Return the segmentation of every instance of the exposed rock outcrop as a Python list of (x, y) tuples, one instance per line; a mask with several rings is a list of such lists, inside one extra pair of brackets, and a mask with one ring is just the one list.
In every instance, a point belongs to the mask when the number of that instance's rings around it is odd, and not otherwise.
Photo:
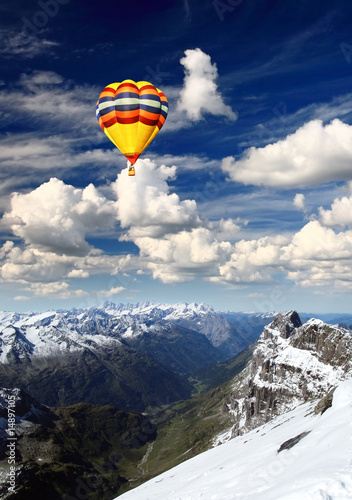
[(234, 378), (232, 391), (226, 402), (228, 411), (232, 416), (234, 424), (230, 431), (219, 436), (216, 442), (220, 442), (248, 431), (294, 408), (307, 400), (326, 396), (341, 381), (352, 376), (352, 335), (349, 329), (328, 325), (319, 320), (313, 319), (302, 325), (299, 316), (295, 310), (285, 314), (278, 314), (270, 325), (266, 326), (256, 345), (252, 358), (243, 372)]

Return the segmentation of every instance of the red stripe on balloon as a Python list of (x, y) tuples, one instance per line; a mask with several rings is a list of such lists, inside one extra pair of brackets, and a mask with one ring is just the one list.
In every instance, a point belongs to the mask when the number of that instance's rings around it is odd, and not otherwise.
[(138, 116), (136, 117), (125, 118), (117, 117), (117, 123), (124, 124), (128, 124), (137, 123), (139, 121), (139, 117)]
[(145, 116), (140, 115), (139, 120), (142, 123), (146, 125), (152, 126), (156, 126), (158, 124), (159, 118), (153, 120), (143, 117)]

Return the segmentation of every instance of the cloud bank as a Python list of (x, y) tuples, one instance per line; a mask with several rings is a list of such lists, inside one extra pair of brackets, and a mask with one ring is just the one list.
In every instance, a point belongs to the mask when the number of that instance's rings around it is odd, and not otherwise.
[[(125, 171), (120, 173), (114, 186), (117, 197), (117, 208), (118, 218), (122, 227), (128, 229), (120, 239), (133, 242), (140, 250), (141, 265), (152, 271), (153, 277), (167, 283), (187, 281), (197, 276), (214, 273), (219, 260), (222, 261), (230, 247), (230, 243), (217, 240), (216, 231), (207, 220), (202, 220), (198, 214), (197, 206), (194, 200), (181, 200), (176, 193), (171, 193), (167, 180), (173, 178), (176, 174), (176, 167), (156, 166), (156, 162), (146, 159), (138, 161), (138, 175), (132, 185)], [(221, 229), (229, 232), (236, 230), (240, 227), (231, 220), (221, 222)]]
[[(352, 285), (352, 229), (342, 227), (352, 225), (351, 213), (352, 197), (336, 198), (329, 209), (319, 208), (317, 217), (292, 234), (279, 234), (256, 239), (237, 239), (237, 234), (247, 221), (234, 220), (230, 218), (212, 222), (200, 217), (195, 200), (182, 199), (170, 189), (168, 182), (176, 176), (176, 167), (159, 166), (148, 158), (137, 162), (138, 173), (132, 183), (125, 168), (110, 187), (110, 199), (103, 195), (92, 184), (81, 190), (54, 178), (27, 194), (14, 194), (11, 200), (11, 208), (2, 218), (22, 244), (7, 241), (0, 250), (1, 280), (23, 284), (24, 290), (36, 294), (56, 295), (63, 298), (85, 296), (85, 291), (70, 288), (70, 280), (86, 279), (93, 274), (106, 273), (111, 275), (133, 272), (148, 274), (164, 283), (179, 283), (199, 278), (226, 285), (274, 284), (280, 275), (302, 287), (334, 286), (338, 289), (350, 289)], [(136, 255), (109, 255), (88, 243), (89, 236), (103, 230), (122, 241), (133, 242), (138, 250)], [(120, 293), (126, 288), (117, 282), (110, 289), (110, 294)], [(295, 196), (297, 208), (304, 208), (304, 197)]]
[[(68, 296), (69, 291), (65, 284), (70, 279), (85, 279), (93, 274), (104, 273), (114, 274), (126, 271), (145, 271), (166, 284), (191, 280), (198, 276), (210, 277), (216, 274), (220, 263), (225, 263), (231, 251), (231, 242), (240, 228), (241, 220), (221, 219), (217, 224), (199, 217), (196, 201), (188, 199), (181, 200), (179, 196), (171, 191), (167, 181), (176, 177), (176, 167), (157, 166), (155, 162), (146, 159), (137, 161), (138, 175), (131, 181), (126, 168), (120, 173), (110, 189), (111, 199), (107, 198), (91, 184), (82, 190), (54, 178), (28, 193), (23, 194), (15, 193), (11, 199), (11, 207), (1, 220), (22, 243), (16, 245), (11, 241), (6, 242), (1, 249), (0, 256), (2, 260), (1, 280), (16, 282), (31, 286), (35, 295), (39, 293), (40, 287), (37, 283), (53, 283), (52, 290), (56, 290), (59, 296)], [(139, 251), (138, 255), (108, 255), (88, 242), (90, 236), (104, 230), (112, 238), (135, 243)], [(114, 287), (115, 294), (123, 289)]]

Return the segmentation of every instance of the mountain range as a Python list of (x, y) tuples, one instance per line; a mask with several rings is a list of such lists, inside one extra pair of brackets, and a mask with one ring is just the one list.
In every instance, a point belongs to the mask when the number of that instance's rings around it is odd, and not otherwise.
[[(344, 491), (342, 485), (344, 454), (329, 465), (311, 448), (325, 428), (319, 416), (331, 415), (326, 428), (333, 429), (334, 417), (342, 432), (348, 433), (348, 405), (340, 401), (352, 391), (348, 384), (352, 376), (352, 329), (347, 324), (331, 325), (313, 317), (303, 322), (296, 311), (274, 314), (215, 312), (210, 306), (191, 304), (164, 305), (156, 304), (118, 305), (107, 303), (102, 306), (80, 310), (22, 314), (0, 313), (0, 385), (9, 388), (0, 393), (0, 422), (5, 426), (6, 392), (18, 386), (18, 408), (25, 407), (20, 401), (27, 401), (27, 413), (18, 414), (19, 429), (30, 429), (20, 436), (18, 452), (23, 469), (21, 479), (34, 493), (25, 499), (35, 498), (35, 477), (42, 477), (42, 487), (55, 484), (54, 493), (69, 494), (66, 500), (78, 497), (69, 486), (78, 478), (87, 484), (89, 477), (100, 477), (99, 486), (89, 488), (86, 498), (108, 500), (136, 486), (125, 498), (198, 499), (196, 489), (182, 489), (180, 485), (192, 479), (186, 474), (187, 467), (175, 470), (179, 489), (172, 479), (173, 471), (140, 487), (142, 483), (209, 449), (215, 465), (211, 472), (201, 457), (194, 467), (190, 461), (189, 470), (195, 470), (194, 486), (209, 475), (224, 479), (223, 490), (216, 478), (217, 489), (198, 487), (205, 498), (247, 498), (244, 493), (245, 475), (253, 478), (254, 471), (233, 461), (243, 472), (231, 480), (220, 472), (229, 458), (228, 451), (235, 457), (243, 455), (261, 471), (265, 469), (265, 460), (274, 460), (274, 451), (282, 457), (292, 448), (300, 451), (300, 460), (306, 464), (315, 457), (322, 468), (340, 479), (325, 489), (311, 470), (312, 488), (320, 488), (323, 496), (304, 497), (300, 492), (299, 498), (345, 498), (331, 495), (333, 489)], [(106, 449), (120, 454), (111, 474), (100, 467), (107, 458)], [(270, 491), (279, 491), (275, 478), (261, 490), (248, 488), (253, 498), (268, 489), (267, 498), (285, 498), (278, 496), (270, 497)], [(44, 448), (51, 459), (42, 463)], [(263, 462), (254, 457), (257, 447)], [(60, 456), (68, 466), (59, 467)], [(0, 436), (0, 445), (4, 443), (4, 431)], [(290, 478), (297, 482), (299, 478), (292, 474)]]
[(84, 402), (96, 404), (111, 404), (127, 411), (143, 411), (149, 406), (153, 406), (191, 397), (192, 387), (188, 380), (190, 374), (229, 358), (247, 347), (253, 339), (252, 328), (242, 328), (240, 332), (225, 318), (206, 305), (188, 304), (165, 305), (146, 303), (134, 305), (118, 305), (109, 302), (97, 307), (23, 314), (0, 312), (0, 384), (6, 387), (18, 387), (28, 392), (44, 404), (51, 406), (63, 406)]
[[(163, 440), (163, 448), (167, 449), (169, 466), (174, 466), (184, 460), (250, 431), (293, 409), (310, 400), (322, 400), (322, 405), (330, 405), (332, 397), (332, 392), (337, 385), (352, 377), (352, 333), (350, 329), (326, 324), (320, 320), (311, 319), (302, 325), (298, 312), (292, 311), (285, 314), (277, 314), (272, 322), (266, 326), (253, 347), (225, 363), (225, 367), (236, 361), (242, 367), (224, 383), (187, 401), (173, 404), (168, 411), (157, 415), (158, 421), (158, 436), (155, 452), (149, 455), (147, 464), (150, 477), (160, 472), (162, 465), (157, 444)], [(243, 367), (241, 357), (246, 359)], [(208, 370), (214, 370), (218, 364)]]

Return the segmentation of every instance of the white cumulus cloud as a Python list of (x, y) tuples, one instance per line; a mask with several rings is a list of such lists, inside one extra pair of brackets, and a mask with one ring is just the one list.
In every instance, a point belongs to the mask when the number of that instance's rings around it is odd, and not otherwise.
[(280, 259), (281, 249), (284, 244), (288, 243), (288, 238), (279, 235), (274, 237), (266, 237), (255, 240), (242, 240), (236, 243), (232, 248), (230, 257), (219, 269), (220, 272), (218, 277), (213, 278), (213, 281), (236, 283), (268, 282), (272, 281), (272, 274), (281, 266)]
[(136, 175), (134, 179), (128, 178), (126, 169), (120, 173), (114, 186), (117, 196), (118, 218), (122, 227), (127, 229), (121, 239), (134, 242), (140, 250), (140, 262), (141, 266), (152, 271), (153, 277), (167, 283), (186, 281), (192, 279), (197, 275), (203, 275), (207, 276), (217, 272), (218, 263), (224, 261), (232, 245), (227, 241), (223, 241), (220, 236), (234, 235), (239, 229), (239, 222), (231, 219), (221, 221), (215, 225), (199, 217), (195, 200), (181, 200), (177, 194), (171, 192), (167, 180), (175, 176), (176, 167), (157, 167), (155, 162), (148, 159), (139, 160), (136, 166)]
[(338, 292), (344, 289), (352, 289), (352, 230), (337, 232), (330, 228), (323, 227), (319, 221), (311, 221), (294, 235), (289, 245), (282, 248), (281, 261), (287, 272), (287, 278), (294, 281), (302, 287), (322, 287), (326, 286)]
[(218, 273), (218, 267), (220, 263), (225, 261), (230, 252), (231, 246), (230, 242), (218, 242), (211, 231), (205, 228), (197, 228), (190, 231), (183, 231), (176, 234), (168, 235), (161, 239), (151, 238), (141, 238), (134, 241), (141, 248), (141, 255), (145, 257), (148, 262), (147, 267), (152, 270), (153, 277), (160, 280), (165, 283), (174, 283), (192, 280), (196, 276), (209, 277)]
[[(107, 255), (97, 249), (91, 249), (89, 254), (85, 256), (60, 255), (47, 251), (41, 251), (28, 245), (23, 248), (16, 246), (9, 240), (0, 249), (0, 257), (1, 261), (0, 276), (2, 282), (16, 283), (20, 286), (20, 290), (39, 296), (47, 296), (65, 299), (76, 297), (82, 297), (86, 295), (83, 290), (73, 288), (70, 279), (81, 279), (88, 278), (92, 275), (119, 275), (126, 270), (135, 269), (138, 264), (130, 255)], [(113, 293), (117, 293), (117, 287), (113, 288)]]
[(331, 210), (324, 210), (321, 206), (319, 209), (319, 215), (321, 223), (325, 226), (332, 227), (339, 227), (352, 226), (352, 196), (349, 197), (345, 196), (344, 197), (335, 199), (331, 207)]
[(133, 179), (127, 175), (127, 170), (122, 170), (113, 186), (117, 196), (117, 216), (123, 229), (129, 228), (126, 238), (134, 239), (138, 237), (157, 237), (169, 233), (174, 233), (186, 228), (197, 227), (201, 222), (197, 212), (197, 206), (194, 200), (181, 200), (176, 193), (171, 193), (167, 180), (173, 179), (176, 173), (176, 167), (157, 166), (155, 162), (148, 159), (140, 159), (136, 165), (136, 175)]
[(113, 227), (116, 217), (115, 203), (106, 199), (92, 184), (83, 189), (77, 189), (56, 178), (53, 178), (29, 193), (13, 193), (11, 200), (11, 210), (4, 214), (3, 220), (9, 222), (12, 232), (34, 248), (44, 251), (50, 251), (58, 254), (73, 255), (84, 255), (89, 252), (90, 247), (85, 238), (87, 233), (105, 228)]
[(294, 206), (300, 210), (305, 210), (305, 198), (304, 194), (300, 193), (297, 193), (294, 198), (293, 201)]
[(219, 92), (216, 82), (218, 75), (216, 63), (212, 63), (209, 55), (204, 53), (200, 48), (192, 50), (185, 50), (185, 56), (180, 61), (185, 69), (185, 75), (184, 86), (180, 94), (180, 98), (178, 104), (178, 110), (186, 113), (189, 119), (193, 121), (197, 121), (201, 120), (204, 114), (208, 113), (214, 115), (224, 116), (232, 120), (237, 120), (237, 115), (229, 106), (225, 104), (223, 98)]
[(215, 226), (214, 228), (216, 236), (219, 241), (224, 240), (229, 241), (233, 241), (236, 237), (241, 228), (241, 225), (246, 225), (247, 221), (243, 221), (243, 222), (238, 219), (236, 221), (230, 218), (226, 219), (221, 218), (219, 222), (213, 226)]
[(242, 159), (236, 160), (232, 157), (224, 158), (222, 162), (222, 170), (228, 173), (232, 180), (248, 185), (260, 185), (287, 188), (307, 186), (312, 186), (331, 181), (352, 180), (352, 126), (336, 119), (324, 126), (322, 120), (313, 120), (300, 127), (296, 132), (277, 142), (261, 148), (252, 147), (246, 150)]
[(290, 262), (292, 267), (296, 266), (301, 267), (303, 261), (307, 265), (308, 261), (312, 260), (317, 262), (322, 261), (333, 261), (352, 258), (352, 231), (348, 231), (337, 233), (331, 229), (322, 226), (319, 221), (312, 221), (307, 224), (298, 232), (294, 235), (291, 242), (284, 250), (283, 259)]
[(67, 299), (75, 297), (83, 297), (87, 295), (87, 292), (83, 290), (70, 290), (69, 284), (63, 281), (58, 282), (44, 283), (34, 283), (30, 285), (29, 290), (32, 293), (36, 296), (48, 297), (49, 296), (55, 296), (56, 298)]
[(101, 298), (104, 299), (114, 296), (123, 292), (124, 290), (125, 292), (125, 287), (121, 286), (116, 286), (118, 287), (113, 287), (108, 290), (100, 290), (98, 293)]

